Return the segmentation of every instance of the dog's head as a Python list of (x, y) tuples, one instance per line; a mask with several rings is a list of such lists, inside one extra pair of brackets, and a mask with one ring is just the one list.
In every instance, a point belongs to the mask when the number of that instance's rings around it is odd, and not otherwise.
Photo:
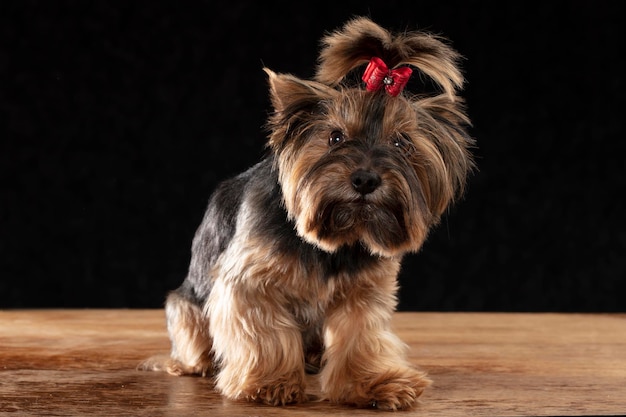
[[(268, 123), (270, 133), (269, 146), (274, 154), (285, 206), (301, 237), (325, 251), (332, 252), (345, 245), (363, 244), (371, 253), (383, 256), (396, 256), (406, 252), (419, 250), (431, 226), (436, 224), (449, 203), (462, 192), (472, 162), (469, 148), (473, 142), (465, 130), (469, 122), (456, 91), (464, 81), (457, 67), (458, 54), (438, 38), (421, 32), (393, 35), (366, 18), (358, 18), (347, 23), (344, 28), (325, 37), (315, 80), (303, 80), (288, 74), (277, 74), (268, 70), (273, 111)], [(439, 95), (412, 95), (402, 89), (411, 75), (411, 67), (431, 78), (442, 90)], [(356, 83), (349, 79), (357, 70), (363, 75)]]

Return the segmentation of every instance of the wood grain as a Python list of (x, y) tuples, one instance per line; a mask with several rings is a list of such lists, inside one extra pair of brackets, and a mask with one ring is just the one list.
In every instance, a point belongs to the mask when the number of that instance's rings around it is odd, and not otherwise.
[[(446, 416), (607, 415), (626, 413), (626, 315), (529, 314), (399, 313), (394, 316), (394, 328), (410, 347), (410, 358), (418, 366), (428, 372), (435, 383), (423, 396), (421, 405), (414, 410), (397, 413), (403, 416)], [(180, 377), (134, 370), (139, 361), (156, 354), (166, 354), (169, 348), (162, 310), (31, 310), (27, 311), (0, 311), (0, 415), (49, 416), (97, 415), (152, 416), (189, 416), (193, 415), (222, 416), (369, 416), (386, 412), (357, 409), (317, 402), (279, 408), (225, 400), (213, 391), (209, 378)], [(310, 379), (311, 390), (315, 391), (315, 379)]]

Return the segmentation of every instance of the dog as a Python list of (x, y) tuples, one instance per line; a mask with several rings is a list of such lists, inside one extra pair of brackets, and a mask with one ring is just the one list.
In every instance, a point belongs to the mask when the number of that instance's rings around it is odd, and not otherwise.
[[(392, 410), (413, 408), (424, 389), (431, 383), (425, 373), (414, 368), (406, 359), (406, 346), (389, 328), (397, 303), (397, 278), (403, 255), (420, 249), (430, 229), (437, 224), (447, 207), (463, 194), (467, 178), (474, 166), (471, 151), (475, 141), (467, 132), (471, 125), (458, 92), (465, 81), (458, 65), (461, 56), (440, 37), (420, 31), (393, 34), (365, 17), (356, 17), (323, 38), (316, 73), (311, 81), (266, 69), (272, 107), (268, 120), (268, 155), (245, 172), (220, 184), (211, 196), (205, 216), (194, 237), (188, 274), (181, 286), (168, 295), (165, 310), (172, 351), (169, 359), (159, 365), (148, 361), (142, 369), (161, 369), (175, 375), (213, 375), (217, 390), (230, 399), (244, 399), (278, 406), (307, 401), (305, 373), (316, 373), (323, 398), (335, 403)], [(410, 79), (430, 79), (439, 89), (433, 94), (409, 93)]]

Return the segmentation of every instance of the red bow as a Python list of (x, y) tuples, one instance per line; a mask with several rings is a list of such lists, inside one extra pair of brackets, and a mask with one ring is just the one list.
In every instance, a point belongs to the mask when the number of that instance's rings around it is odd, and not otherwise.
[(394, 97), (400, 94), (407, 83), (412, 72), (411, 68), (407, 67), (401, 67), (393, 70), (389, 70), (386, 64), (379, 57), (372, 57), (363, 75), (362, 80), (366, 82), (366, 91), (377, 91), (384, 85), (386, 92)]

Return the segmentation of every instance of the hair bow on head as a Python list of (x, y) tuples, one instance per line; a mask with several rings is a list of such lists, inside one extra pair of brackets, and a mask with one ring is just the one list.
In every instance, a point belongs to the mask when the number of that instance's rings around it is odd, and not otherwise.
[(376, 57), (372, 57), (363, 75), (362, 80), (366, 82), (366, 91), (376, 91), (384, 86), (385, 89), (388, 94), (394, 97), (401, 93), (408, 81), (412, 72), (411, 68), (407, 67), (401, 67), (390, 71), (381, 58)]

